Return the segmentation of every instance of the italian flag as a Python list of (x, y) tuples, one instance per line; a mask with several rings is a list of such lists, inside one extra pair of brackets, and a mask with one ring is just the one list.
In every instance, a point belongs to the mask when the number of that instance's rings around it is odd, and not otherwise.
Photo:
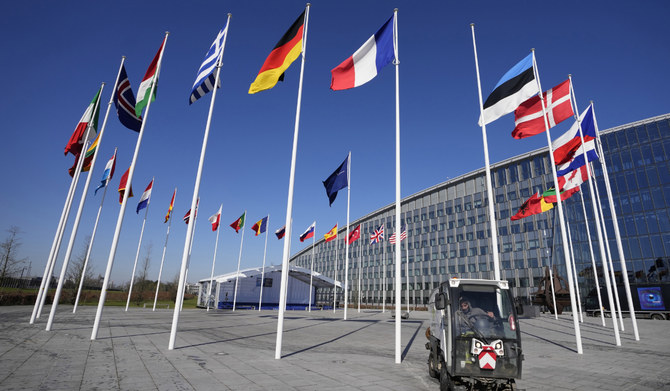
[(167, 36), (162, 43), (159, 49), (146, 72), (138, 90), (135, 108), (135, 112), (138, 117), (142, 115), (142, 111), (147, 105), (150, 98), (153, 102), (155, 99), (155, 87), (154, 90), (154, 94), (150, 97), (151, 90), (154, 83), (158, 81), (160, 62), (164, 48), (164, 47)]
[(95, 136), (99, 114), (99, 105), (98, 103), (101, 90), (100, 88), (82, 116), (65, 148), (64, 154), (71, 153), (77, 157), (81, 152), (85, 136), (89, 123), (91, 123), (92, 133), (89, 138)]

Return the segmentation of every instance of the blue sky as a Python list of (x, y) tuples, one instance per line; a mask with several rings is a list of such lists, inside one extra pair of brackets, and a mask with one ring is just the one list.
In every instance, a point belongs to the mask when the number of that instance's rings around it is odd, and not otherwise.
[[(259, 266), (262, 262), (264, 237), (253, 237), (252, 223), (270, 214), (267, 264), (280, 264), (283, 243), (271, 233), (284, 224), (300, 65), (296, 60), (276, 88), (250, 96), (247, 91), (271, 49), (306, 5), (300, 1), (141, 2), (119, 1), (114, 4), (71, 0), (67, 2), (12, 2), (3, 7), (0, 26), (5, 93), (0, 95), (1, 161), (3, 231), (13, 225), (22, 229), (20, 256), (32, 261), (32, 273), (41, 277), (69, 185), (67, 171), (74, 158), (62, 155), (63, 148), (101, 82), (107, 82), (102, 99), (101, 123), (122, 55), (134, 92), (167, 31), (171, 32), (166, 47), (157, 98), (150, 110), (133, 183), (136, 196), (129, 201), (111, 280), (117, 284), (129, 281), (143, 216), (133, 212), (144, 187), (156, 177), (140, 257), (152, 244), (150, 277), (156, 279), (167, 228), (163, 221), (174, 187), (178, 189), (163, 278), (172, 280), (179, 270), (186, 229), (181, 219), (190, 204), (211, 95), (188, 106), (189, 93), (202, 59), (230, 11), (232, 15), (201, 185), (201, 205), (189, 277), (190, 282), (209, 276), (216, 235), (206, 220), (223, 203), (222, 225), (215, 273), (235, 271), (241, 238), (227, 225), (248, 211), (241, 267)], [(594, 1), (535, 2), (355, 1), (312, 1), (309, 23), (294, 198), (292, 254), (307, 245), (296, 237), (315, 220), (317, 238), (337, 223), (346, 223), (346, 192), (330, 207), (321, 182), (352, 152), (351, 221), (395, 201), (395, 69), (388, 65), (379, 76), (360, 88), (336, 92), (329, 90), (330, 70), (349, 56), (399, 8), (401, 160), (402, 197), (484, 166), (470, 22), (475, 24), (484, 100), (504, 72), (535, 48), (542, 88), (551, 88), (572, 73), (580, 111), (593, 99), (601, 130), (669, 112), (670, 29), (667, 23), (670, 3), (663, 1), (626, 2)], [(121, 174), (129, 165), (138, 135), (122, 126), (112, 108), (73, 254), (79, 255), (92, 228), (101, 197), (91, 195), (115, 146), (119, 148), (117, 171), (108, 192), (92, 254), (92, 271), (103, 275), (119, 210), (117, 187)], [(513, 116), (509, 115), (487, 126), (490, 160), (494, 163), (547, 145), (543, 135), (521, 140), (512, 140)], [(71, 218), (57, 265), (58, 274), (73, 222)], [(555, 138), (569, 127), (568, 121), (551, 130)], [(81, 197), (82, 177), (71, 217)]]

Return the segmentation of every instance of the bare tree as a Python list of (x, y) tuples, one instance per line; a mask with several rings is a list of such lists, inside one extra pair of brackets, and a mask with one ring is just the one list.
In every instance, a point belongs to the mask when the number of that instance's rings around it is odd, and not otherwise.
[[(72, 303), (74, 303), (81, 279), (84, 278), (84, 288), (92, 285), (95, 281), (93, 274), (92, 268), (87, 266), (85, 271), (84, 269), (86, 257), (89, 247), (91, 235), (90, 235), (85, 238), (85, 243), (82, 250), (76, 258), (72, 260), (71, 264), (67, 271), (66, 280), (64, 287), (71, 291)], [(89, 264), (91, 263), (91, 259), (89, 259)]]
[(150, 267), (151, 259), (151, 255), (153, 246), (151, 242), (145, 245), (145, 255), (142, 261), (141, 268), (138, 276), (136, 280), (137, 292), (136, 301), (139, 306), (145, 300), (145, 293), (152, 285), (153, 287), (152, 281), (148, 281), (147, 278)]
[(7, 230), (8, 236), (0, 245), (0, 282), (5, 280), (5, 278), (13, 276), (17, 274), (26, 260), (25, 258), (19, 259), (17, 256), (18, 249), (22, 244), (18, 236), (21, 232), (18, 226), (12, 226)]

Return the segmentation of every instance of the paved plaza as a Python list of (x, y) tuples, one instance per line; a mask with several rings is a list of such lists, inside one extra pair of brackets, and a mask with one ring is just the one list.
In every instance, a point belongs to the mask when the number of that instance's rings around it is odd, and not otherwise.
[[(74, 315), (71, 306), (60, 306), (51, 332), (44, 330), (49, 307), (35, 325), (28, 324), (32, 306), (0, 307), (0, 389), (5, 390), (439, 390), (439, 383), (428, 375), (425, 331), (429, 321), (427, 312), (417, 311), (402, 323), (402, 364), (394, 364), (395, 323), (389, 312), (348, 310), (348, 320), (342, 320), (343, 311), (286, 312), (281, 360), (274, 359), (277, 322), (277, 312), (245, 310), (184, 310), (181, 314), (175, 350), (167, 350), (173, 310), (130, 309), (127, 313), (120, 307), (109, 307), (104, 310), (97, 341), (89, 340), (96, 307), (80, 307)], [(670, 321), (638, 320), (640, 341), (634, 341), (630, 319), (625, 319), (620, 348), (615, 345), (610, 319), (607, 328), (602, 327), (600, 318), (585, 318), (581, 326), (584, 354), (577, 355), (572, 318), (564, 314), (557, 320), (548, 314), (521, 320), (524, 359), (523, 378), (517, 382), (520, 390), (670, 390)]]

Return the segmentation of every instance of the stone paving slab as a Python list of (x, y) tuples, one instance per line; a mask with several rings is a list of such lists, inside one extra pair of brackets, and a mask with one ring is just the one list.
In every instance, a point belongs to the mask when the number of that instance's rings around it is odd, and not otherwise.
[[(343, 311), (286, 312), (281, 360), (274, 359), (278, 313), (272, 311), (184, 310), (181, 314), (175, 350), (167, 349), (173, 310), (133, 309), (127, 312), (121, 308), (111, 307), (105, 308), (97, 341), (90, 338), (96, 307), (79, 307), (77, 314), (72, 314), (72, 306), (60, 306), (51, 331), (44, 331), (46, 318), (28, 325), (32, 306), (0, 307), (0, 390), (351, 390), (440, 390), (437, 380), (430, 378), (427, 371), (424, 333), (429, 322), (427, 312), (412, 312), (410, 318), (402, 323), (402, 364), (395, 364), (395, 323), (389, 312), (348, 310), (348, 321), (342, 319)], [(638, 320), (640, 340), (634, 340), (630, 318), (624, 321), (625, 331), (621, 331), (621, 346), (616, 346), (611, 321), (603, 328), (600, 318), (586, 318), (580, 326), (584, 354), (577, 354), (572, 317), (564, 314), (555, 319), (546, 313), (536, 318), (521, 319), (522, 345), (525, 358), (522, 379), (517, 380), (518, 388), (529, 390), (670, 390), (670, 321)]]

